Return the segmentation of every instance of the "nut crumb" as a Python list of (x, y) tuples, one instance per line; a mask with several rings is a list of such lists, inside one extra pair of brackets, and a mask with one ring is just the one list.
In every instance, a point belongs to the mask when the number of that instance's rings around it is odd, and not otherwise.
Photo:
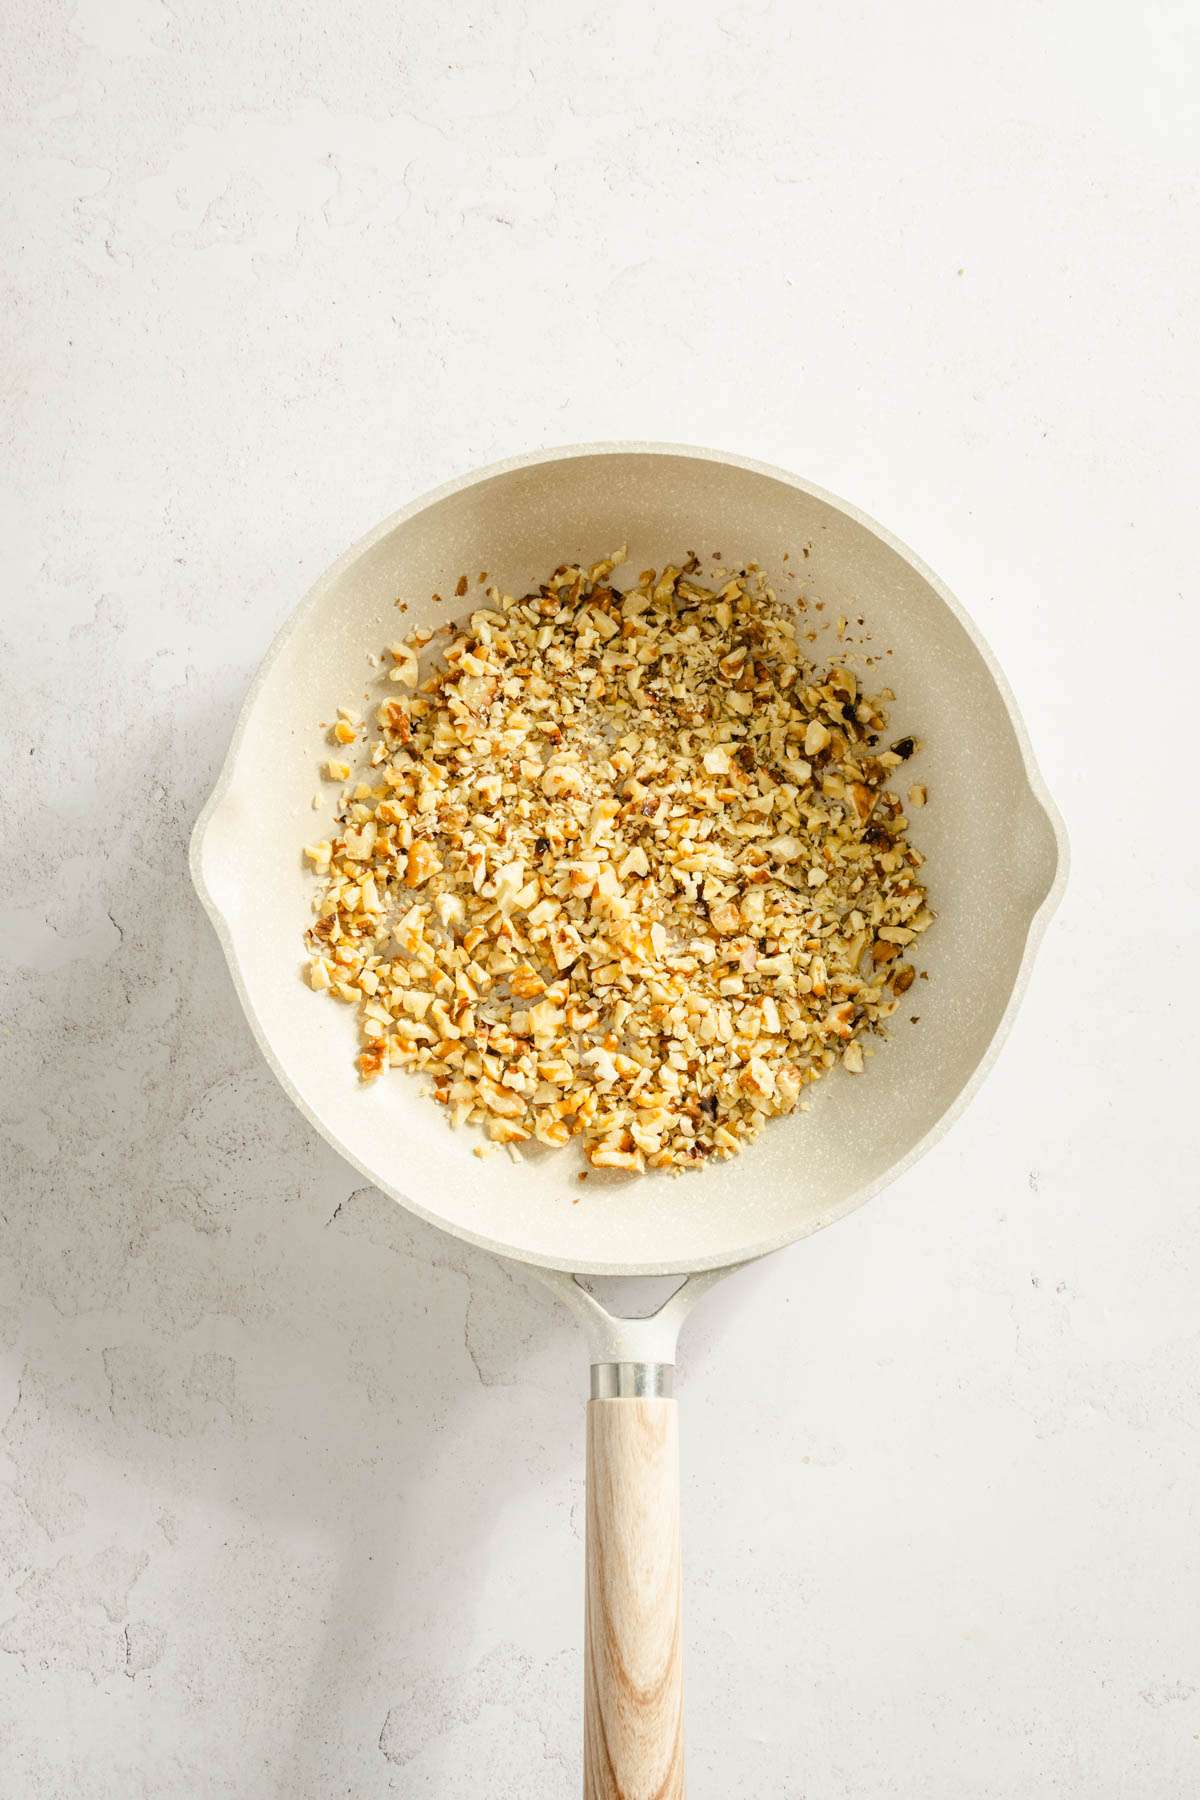
[[(907, 955), (933, 919), (890, 774), (918, 748), (912, 737), (879, 751), (891, 691), (866, 692), (848, 667), (818, 667), (803, 652), (796, 618), (753, 563), (706, 586), (694, 555), (643, 575), (628, 591), (611, 583), (624, 550), (587, 568), (565, 565), (522, 598), (488, 588), (473, 613), (438, 631), (416, 630), (392, 647), (358, 785), (346, 790), (332, 835), (304, 851), (320, 883), (307, 940), (309, 985), (357, 1008), (363, 1081), (394, 1067), (428, 1075), (451, 1124), (484, 1127), (475, 1155), (579, 1141), (589, 1171), (686, 1170), (739, 1154), (774, 1116), (808, 1109), (804, 1092), (834, 1068), (864, 1072), (863, 1033), (882, 1027), (916, 977)], [(364, 737), (360, 717), (343, 708), (329, 735), (342, 746)], [(349, 784), (350, 765), (329, 760), (326, 779)]]

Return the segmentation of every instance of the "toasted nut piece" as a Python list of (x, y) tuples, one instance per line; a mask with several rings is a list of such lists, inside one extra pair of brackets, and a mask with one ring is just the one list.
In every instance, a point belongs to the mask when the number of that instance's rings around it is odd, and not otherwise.
[(873, 810), (878, 796), (860, 781), (848, 784), (847, 793), (852, 802), (859, 822), (864, 823), (868, 820)]
[(775, 1073), (762, 1057), (751, 1057), (743, 1070), (739, 1080), (739, 1085), (748, 1091), (763, 1098), (768, 1098), (773, 1094), (776, 1083)]
[(501, 1144), (510, 1145), (529, 1140), (530, 1132), (511, 1119), (494, 1116), (488, 1120), (487, 1129), (490, 1140)]
[(410, 889), (421, 885), (440, 871), (442, 866), (431, 843), (425, 839), (416, 839), (408, 851), (405, 874), (405, 885)]
[(524, 964), (510, 975), (509, 984), (510, 990), (514, 997), (521, 999), (535, 999), (546, 991), (546, 983), (528, 964)]
[(558, 798), (571, 793), (579, 792), (583, 784), (582, 772), (574, 762), (559, 758), (552, 758), (545, 768), (541, 781), (542, 792), (549, 798)]
[(389, 646), (389, 652), (393, 659), (393, 666), (389, 672), (389, 679), (411, 689), (416, 687), (419, 673), (419, 664), (417, 655), (409, 645), (401, 643)]
[(501, 867), (496, 873), (494, 880), (494, 897), (497, 905), (506, 910), (512, 907), (524, 883), (525, 875), (525, 866), (523, 860), (517, 859)]
[(793, 1065), (786, 1064), (780, 1069), (775, 1082), (775, 1096), (782, 1110), (790, 1110), (795, 1103), (803, 1086), (801, 1074)]
[(551, 928), (550, 935), (551, 952), (557, 969), (561, 972), (571, 968), (578, 959), (583, 947), (582, 940), (574, 927), (569, 924), (556, 924)]
[(729, 901), (709, 908), (709, 921), (713, 929), (722, 936), (729, 936), (738, 932), (742, 926), (741, 915), (737, 906)]
[(562, 1009), (554, 1005), (548, 1000), (543, 1000), (529, 1010), (530, 1027), (536, 1042), (545, 1042), (551, 1040), (561, 1032), (564, 1022), (564, 1015)]
[(486, 1077), (482, 1077), (477, 1084), (476, 1091), (479, 1099), (489, 1112), (508, 1118), (521, 1118), (526, 1110), (523, 1097)]
[(854, 1018), (854, 1006), (852, 1002), (846, 1001), (830, 1008), (826, 1022), (833, 1035), (847, 1040), (852, 1034)]
[(610, 1168), (636, 1172), (642, 1172), (646, 1166), (641, 1152), (635, 1149), (630, 1151), (594, 1146), (588, 1150), (588, 1159), (592, 1166), (599, 1168)]
[(350, 860), (369, 861), (373, 853), (377, 834), (377, 828), (373, 820), (367, 820), (359, 830), (347, 828), (343, 837), (343, 855)]
[(596, 1079), (603, 1082), (615, 1082), (620, 1078), (611, 1051), (599, 1044), (584, 1052), (581, 1060), (583, 1064), (591, 1069)]

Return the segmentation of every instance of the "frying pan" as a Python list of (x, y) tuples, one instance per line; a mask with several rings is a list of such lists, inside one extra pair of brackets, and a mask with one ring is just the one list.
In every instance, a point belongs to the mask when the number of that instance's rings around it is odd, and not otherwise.
[[(274, 643), (247, 696), (219, 781), (193, 833), (191, 867), (254, 1033), (276, 1076), (309, 1120), (372, 1184), (444, 1231), (539, 1271), (586, 1325), (593, 1369), (588, 1410), (584, 1790), (589, 1800), (675, 1800), (683, 1791), (677, 1424), (672, 1379), (678, 1330), (691, 1304), (724, 1273), (834, 1222), (910, 1167), (964, 1107), (999, 1048), (1066, 876), (1066, 840), (1003, 676), (961, 607), (915, 556), (853, 507), (777, 469), (709, 451), (649, 443), (573, 447), (513, 460), (451, 483), (394, 515), (350, 550), (321, 578)], [(866, 618), (897, 696), (889, 728), (917, 735), (931, 800), (915, 830), (938, 923), (924, 944), (932, 979), (922, 986), (919, 1025), (902, 1022), (863, 1078), (821, 1082), (809, 1114), (774, 1121), (746, 1154), (702, 1173), (578, 1182), (573, 1150), (520, 1163), (475, 1159), (471, 1133), (452, 1133), (417, 1081), (398, 1074), (364, 1089), (356, 1077), (350, 1011), (316, 1000), (299, 978), (312, 889), (298, 849), (331, 825), (334, 798), (313, 818), (320, 720), (364, 693), (368, 654), (399, 634), (395, 600), (408, 602), (405, 627), (443, 624), (452, 608), (431, 598), (485, 567), (504, 592), (525, 592), (560, 562), (590, 562), (627, 541), (632, 569), (661, 565), (692, 548), (736, 568), (755, 558), (786, 594), (789, 567), (825, 612)], [(674, 1275), (679, 1288), (650, 1318), (624, 1318), (603, 1305), (576, 1277)]]

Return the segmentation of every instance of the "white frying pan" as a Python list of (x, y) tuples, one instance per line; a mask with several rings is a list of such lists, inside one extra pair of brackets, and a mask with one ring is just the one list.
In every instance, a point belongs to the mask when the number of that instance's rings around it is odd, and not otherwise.
[[(192, 838), (192, 868), (256, 1038), (280, 1081), (311, 1122), (372, 1184), (449, 1233), (539, 1269), (588, 1326), (593, 1367), (588, 1442), (585, 1794), (592, 1800), (674, 1800), (683, 1793), (676, 1411), (671, 1382), (678, 1327), (697, 1295), (726, 1271), (833, 1223), (913, 1164), (964, 1106), (998, 1050), (1066, 875), (1066, 840), (1003, 677), (967, 617), (930, 570), (858, 511), (776, 469), (702, 450), (644, 444), (568, 448), (499, 465), (446, 486), (379, 525), (325, 574), (275, 641), (248, 695), (221, 776)], [(817, 1087), (811, 1112), (775, 1121), (743, 1156), (698, 1174), (577, 1183), (574, 1149), (517, 1165), (500, 1155), (482, 1163), (410, 1077), (399, 1072), (364, 1089), (356, 1078), (352, 1018), (307, 990), (299, 975), (312, 886), (298, 851), (332, 821), (311, 809), (322, 745), (317, 723), (365, 693), (368, 654), (398, 636), (397, 596), (410, 603), (403, 626), (445, 624), (458, 574), (486, 570), (505, 592), (524, 592), (561, 562), (590, 562), (625, 541), (633, 570), (719, 550), (727, 567), (755, 558), (788, 594), (785, 566), (826, 606), (822, 618), (865, 617), (899, 699), (888, 727), (923, 741), (915, 773), (931, 793), (915, 831), (938, 924), (922, 945), (932, 980), (921, 984), (918, 1027), (901, 1021), (860, 1080), (835, 1075)], [(688, 1277), (651, 1319), (613, 1317), (572, 1278), (577, 1274)]]

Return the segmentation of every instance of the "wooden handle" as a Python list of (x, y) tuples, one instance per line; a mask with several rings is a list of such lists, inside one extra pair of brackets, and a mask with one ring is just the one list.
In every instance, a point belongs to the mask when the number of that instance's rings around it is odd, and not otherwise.
[(587, 1411), (587, 1490), (584, 1800), (681, 1800), (684, 1795), (677, 1406), (675, 1400), (619, 1398), (590, 1401)]

